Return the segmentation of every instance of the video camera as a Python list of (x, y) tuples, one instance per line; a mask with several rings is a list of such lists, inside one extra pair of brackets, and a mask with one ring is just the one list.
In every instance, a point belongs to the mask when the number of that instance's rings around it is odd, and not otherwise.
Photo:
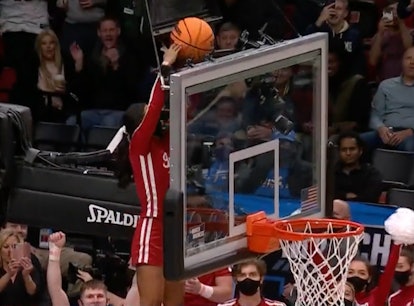
[[(286, 104), (280, 95), (279, 90), (274, 85), (276, 78), (270, 74), (266, 74), (261, 76), (247, 80), (247, 84), (251, 89), (248, 95), (251, 99), (255, 100), (255, 103), (252, 107), (252, 112), (248, 115), (256, 114), (256, 116), (248, 119), (249, 125), (253, 125), (263, 121), (271, 122), (276, 130), (285, 135), (289, 134), (294, 127), (294, 123), (284, 115), (286, 108)], [(254, 101), (248, 101), (251, 103)]]

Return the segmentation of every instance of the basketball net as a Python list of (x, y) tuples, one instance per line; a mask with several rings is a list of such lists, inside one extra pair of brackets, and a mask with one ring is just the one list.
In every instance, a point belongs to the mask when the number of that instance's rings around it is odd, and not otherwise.
[[(304, 228), (300, 230), (307, 237), (302, 240), (292, 240), (288, 238), (280, 238), (280, 244), (282, 249), (290, 264), (291, 271), (294, 277), (297, 290), (297, 298), (295, 306), (343, 306), (345, 286), (349, 265), (358, 252), (358, 246), (363, 237), (364, 231), (357, 233), (354, 226), (346, 225), (341, 228), (332, 225), (333, 223), (327, 221), (325, 230), (320, 227), (316, 229), (311, 227), (313, 222), (309, 221), (304, 224)], [(293, 233), (299, 231), (291, 226), (288, 222), (283, 231)]]

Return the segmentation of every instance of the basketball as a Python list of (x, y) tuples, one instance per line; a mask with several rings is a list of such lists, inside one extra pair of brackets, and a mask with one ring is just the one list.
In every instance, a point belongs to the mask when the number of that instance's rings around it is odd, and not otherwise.
[(181, 46), (181, 49), (178, 56), (183, 60), (191, 59), (195, 63), (203, 61), (206, 55), (213, 51), (214, 45), (214, 34), (212, 29), (208, 23), (201, 19), (194, 17), (189, 17), (179, 21), (173, 30), (170, 35), (172, 42)]

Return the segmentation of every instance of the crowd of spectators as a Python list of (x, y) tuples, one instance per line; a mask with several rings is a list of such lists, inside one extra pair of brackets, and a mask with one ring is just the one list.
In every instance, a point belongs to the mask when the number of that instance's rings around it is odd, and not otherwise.
[[(327, 1), (322, 3), (268, 0), (257, 1), (243, 0), (219, 0), (223, 20), (215, 25), (216, 50), (237, 49), (240, 33), (247, 29), (251, 35), (248, 39), (255, 39), (259, 29), (267, 23), (267, 32), (276, 39), (288, 39), (317, 32), (326, 32), (329, 36), (328, 76), (329, 80), (328, 118), (329, 136), (340, 135), (335, 138), (338, 149), (338, 162), (335, 169), (335, 198), (363, 202), (378, 202), (383, 189), (381, 174), (368, 162), (374, 149), (382, 147), (414, 152), (414, 106), (412, 102), (414, 91), (414, 53), (412, 33), (409, 20), (414, 7), (413, 1), (390, 1), (376, 3), (379, 15), (376, 34), (372, 37), (363, 37), (355, 12), (351, 12), (348, 0)], [(121, 127), (124, 110), (133, 103), (147, 101), (154, 78), (155, 55), (150, 36), (144, 30), (146, 26), (134, 27), (143, 22), (142, 16), (134, 11), (136, 1), (87, 0), (27, 1), (1, 0), (0, 5), (0, 22), (2, 48), (0, 85), (4, 101), (28, 106), (31, 110), (35, 123), (41, 121), (80, 125), (85, 134), (94, 126)], [(108, 300), (114, 305), (138, 306), (136, 288), (132, 287), (125, 299), (109, 292), (101, 281), (94, 281), (80, 269), (77, 282), (84, 283), (81, 290), (62, 290), (62, 277), (67, 280), (70, 262), (82, 268), (92, 266), (92, 257), (65, 247), (64, 236), (53, 236), (52, 240), (59, 250), (59, 257), (51, 257), (51, 252), (29, 246), (29, 252), (18, 255), (15, 245), (23, 245), (27, 237), (27, 226), (7, 222), (0, 234), (0, 305), (57, 305), (98, 305), (100, 300), (105, 306)], [(244, 130), (244, 139), (253, 144), (274, 139), (277, 132), (268, 122), (252, 122), (240, 120), (239, 111), (242, 102), (251, 98), (249, 84), (243, 81), (226, 86), (216, 97), (216, 107), (189, 127), (189, 132), (214, 135), (216, 164), (210, 168), (210, 178), (228, 166), (228, 155), (237, 145), (237, 131)], [(250, 262), (231, 271), (224, 269), (186, 281), (186, 305), (237, 305), (235, 301), (224, 303), (233, 296), (233, 282), (238, 284), (247, 278), (253, 278), (253, 294), (240, 292), (239, 299), (273, 305), (284, 305), (262, 301), (259, 292), (265, 271), (261, 263)], [(293, 151), (304, 161), (311, 161), (312, 103), (305, 85), (293, 92), (293, 76), (299, 72), (293, 67), (287, 67), (274, 72), (275, 86), (285, 103), (284, 115), (294, 122), (294, 131), (285, 137), (278, 136), (285, 149), (292, 150), (294, 141), (302, 143), (302, 151)], [(360, 259), (355, 259), (350, 277), (359, 277), (363, 281), (347, 283), (346, 299), (352, 302), (359, 297), (361, 301), (376, 285), (368, 265)], [(396, 267), (396, 281), (402, 288), (390, 296), (389, 305), (402, 305), (400, 293), (413, 285), (413, 257), (411, 249), (405, 249)], [(349, 207), (343, 201), (334, 204), (334, 218), (350, 219)], [(287, 304), (295, 302), (294, 284), (288, 284), (281, 299)], [(188, 119), (196, 117), (200, 109), (189, 104)], [(305, 173), (303, 163), (297, 169), (291, 169), (289, 158), (285, 164), (294, 173)], [(206, 183), (206, 188), (218, 188), (216, 179), (213, 184)], [(253, 269), (253, 276), (246, 276), (243, 269)], [(242, 108), (244, 112), (253, 113), (251, 109)], [(291, 18), (292, 25), (283, 21)], [(302, 179), (295, 176), (294, 182)], [(283, 10), (288, 16), (282, 16)]]

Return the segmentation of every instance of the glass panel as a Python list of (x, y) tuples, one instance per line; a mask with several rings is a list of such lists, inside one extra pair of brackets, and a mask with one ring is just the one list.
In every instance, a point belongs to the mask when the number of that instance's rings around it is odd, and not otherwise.
[(234, 163), (234, 175), (233, 179), (234, 185), (234, 226), (238, 226), (245, 221), (246, 215), (252, 213), (260, 211), (264, 211), (269, 215), (275, 214), (275, 190), (274, 186), (275, 158), (275, 151), (274, 150), (259, 154), (238, 161)]
[[(186, 252), (187, 256), (221, 243), (230, 234), (233, 239), (235, 228), (244, 223), (247, 214), (263, 210), (269, 215), (287, 217), (295, 213), (299, 213), (302, 206), (311, 212), (318, 204), (318, 194), (313, 187), (317, 184), (317, 172), (311, 164), (319, 158), (320, 146), (315, 146), (319, 132), (314, 129), (314, 121), (313, 101), (320, 82), (315, 82), (315, 63), (319, 63), (319, 57), (316, 61), (311, 61), (275, 69), (263, 67), (261, 74), (227, 84), (223, 78), (223, 86), (187, 96), (187, 125), (186, 129), (187, 165), (186, 187), (187, 205), (187, 241)], [(234, 203), (234, 210), (229, 208), (229, 203)]]

